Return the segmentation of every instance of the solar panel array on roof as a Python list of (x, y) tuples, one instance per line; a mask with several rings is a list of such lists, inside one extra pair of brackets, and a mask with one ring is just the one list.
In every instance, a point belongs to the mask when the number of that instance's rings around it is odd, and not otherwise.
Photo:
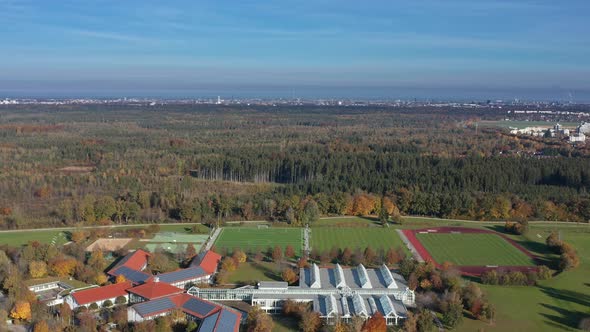
[(221, 315), (218, 321), (217, 327), (216, 331), (222, 332), (223, 331), (234, 331), (236, 326), (238, 323), (240, 318), (239, 315), (232, 311), (231, 311), (224, 309), (221, 311)]
[(195, 298), (190, 298), (189, 300), (185, 302), (182, 306), (182, 308), (190, 311), (194, 313), (195, 313), (201, 317), (203, 317), (207, 315), (212, 311), (217, 308), (216, 306), (211, 303)]
[(119, 275), (123, 275), (126, 279), (134, 282), (137, 283), (145, 282), (150, 276), (149, 274), (140, 271), (134, 270), (126, 266), (121, 266), (112, 273), (117, 276)]
[(380, 267), (380, 272), (387, 287), (391, 289), (398, 288), (398, 287), (389, 268), (384, 264)]
[(136, 312), (137, 312), (143, 317), (152, 315), (174, 309), (177, 306), (168, 298), (162, 298), (160, 299), (154, 300), (140, 303), (133, 306)]
[(346, 283), (343, 270), (341, 266), (338, 264), (337, 263), (334, 272), (336, 284), (336, 288), (339, 288), (346, 287)]
[(158, 276), (160, 281), (168, 283), (173, 283), (186, 280), (195, 279), (200, 277), (206, 275), (206, 273), (202, 268), (198, 267), (188, 268), (166, 273), (159, 274)]
[(204, 318), (198, 331), (201, 332), (213, 332), (217, 331), (215, 329), (217, 321), (219, 316), (219, 312), (218, 312), (214, 314), (205, 318)]
[(359, 279), (361, 286), (361, 288), (372, 288), (372, 285), (369, 278), (366, 268), (361, 264), (359, 264), (356, 269)]

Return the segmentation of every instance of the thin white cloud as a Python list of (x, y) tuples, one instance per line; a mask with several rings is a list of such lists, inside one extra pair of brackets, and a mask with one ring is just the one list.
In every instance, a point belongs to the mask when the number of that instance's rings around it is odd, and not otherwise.
[(143, 42), (152, 42), (154, 40), (134, 35), (120, 33), (106, 32), (90, 30), (82, 29), (63, 29), (63, 31), (67, 33), (86, 37), (119, 41), (140, 43)]

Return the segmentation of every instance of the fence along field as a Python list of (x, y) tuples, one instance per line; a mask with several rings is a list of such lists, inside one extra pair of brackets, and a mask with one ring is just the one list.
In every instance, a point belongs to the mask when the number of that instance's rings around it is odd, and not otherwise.
[(297, 256), (301, 255), (302, 246), (303, 228), (275, 228), (231, 227), (225, 227), (222, 231), (214, 245), (218, 252), (222, 252), (227, 249), (230, 252), (237, 248), (247, 252), (249, 251), (253, 252), (257, 250), (265, 251), (269, 248), (273, 248), (278, 246), (284, 249), (291, 244)]

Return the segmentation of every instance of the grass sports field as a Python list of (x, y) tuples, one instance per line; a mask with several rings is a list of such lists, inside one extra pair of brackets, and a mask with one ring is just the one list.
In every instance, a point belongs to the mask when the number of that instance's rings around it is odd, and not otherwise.
[(66, 233), (61, 231), (34, 231), (30, 232), (24, 231), (26, 232), (6, 232), (0, 233), (0, 244), (4, 244), (12, 246), (18, 246), (26, 244), (30, 241), (37, 241), (41, 243), (54, 244), (58, 246), (68, 242)]
[(510, 266), (523, 266), (534, 265), (534, 262), (527, 256), (504, 239), (494, 234), (480, 234), (426, 233), (428, 234), (418, 233), (417, 238), (433, 257), (436, 262), (441, 263), (447, 261), (460, 266), (483, 266), (487, 265)]
[(371, 227), (355, 228), (342, 228), (322, 227), (320, 228), (313, 228), (311, 234), (311, 243), (312, 249), (316, 249), (322, 251), (329, 250), (333, 247), (343, 248), (347, 247), (353, 250), (357, 248), (365, 249), (366, 247), (370, 246), (374, 249), (384, 248), (385, 249), (401, 247), (406, 249), (394, 228)]
[(264, 251), (277, 245), (284, 248), (291, 244), (297, 255), (301, 255), (303, 231), (301, 228), (267, 228), (245, 227), (225, 227), (222, 231), (215, 243), (215, 247), (219, 250), (226, 249), (230, 251), (237, 248), (246, 251), (260, 249)]

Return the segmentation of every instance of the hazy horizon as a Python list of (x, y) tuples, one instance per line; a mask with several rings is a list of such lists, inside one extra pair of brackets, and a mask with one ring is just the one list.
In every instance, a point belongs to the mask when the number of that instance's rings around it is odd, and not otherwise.
[(156, 90), (147, 88), (114, 90), (77, 90), (49, 89), (37, 90), (29, 89), (0, 91), (0, 98), (45, 98), (49, 99), (90, 98), (135, 98), (188, 99), (211, 98), (215, 99), (219, 96), (223, 99), (240, 99), (255, 98), (268, 99), (275, 98), (294, 99), (298, 98), (307, 99), (346, 99), (369, 100), (400, 100), (465, 101), (474, 101), (495, 100), (511, 101), (515, 100), (547, 102), (552, 101), (582, 103), (590, 103), (590, 91), (581, 91), (562, 89), (501, 89), (489, 90), (481, 89), (431, 88), (377, 87), (273, 87), (203, 87), (192, 89), (184, 89)]
[(29, 0), (0, 0), (0, 19), (3, 50), (0, 54), (0, 96), (91, 96), (95, 95), (112, 96), (138, 95), (192, 97), (215, 95), (329, 97), (470, 99), (475, 98), (505, 99), (564, 100), (590, 101), (590, 28), (586, 15), (590, 10), (589, 1), (573, 0), (564, 4), (546, 0), (518, 1), (451, 0), (447, 1), (373, 1), (361, 4), (354, 1), (285, 1), (278, 4), (257, 0), (239, 1), (176, 1), (165, 3), (148, 0), (85, 2), (76, 1), (44, 2)]

